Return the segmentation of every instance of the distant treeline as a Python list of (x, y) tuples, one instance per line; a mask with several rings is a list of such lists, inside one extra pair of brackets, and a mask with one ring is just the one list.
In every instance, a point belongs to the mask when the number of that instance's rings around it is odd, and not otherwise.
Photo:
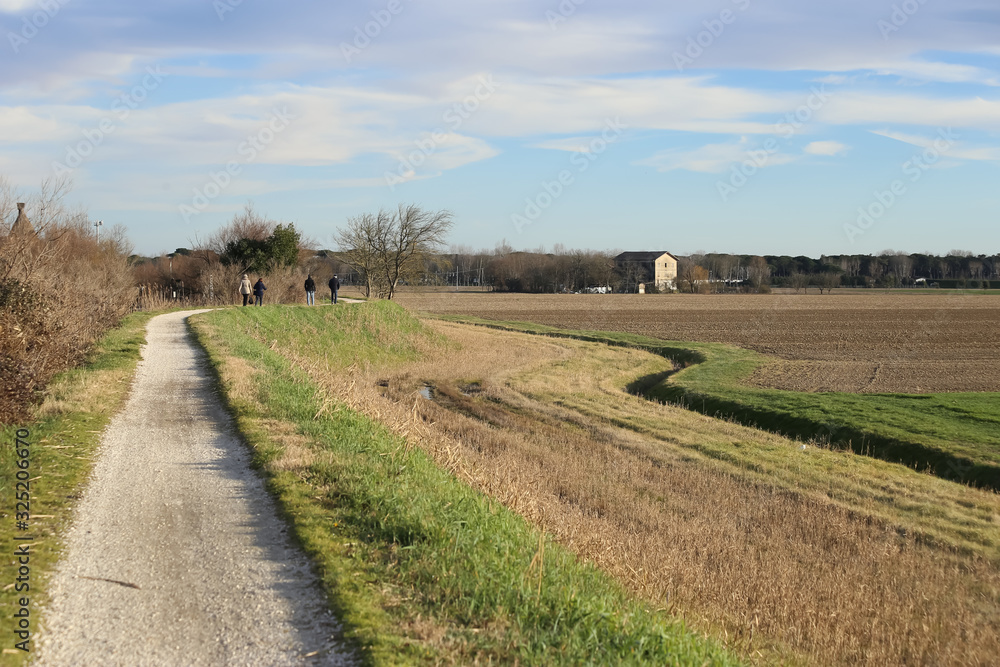
[[(766, 291), (769, 286), (799, 289), (845, 287), (898, 287), (935, 284), (942, 288), (1000, 287), (1000, 255), (978, 255), (965, 251), (953, 251), (943, 256), (885, 251), (876, 255), (823, 255), (816, 259), (804, 256), (701, 253), (678, 257), (678, 275), (674, 288), (684, 291)], [(568, 250), (558, 246), (552, 251), (516, 252), (504, 244), (492, 251), (473, 251), (459, 248), (450, 254), (429, 260), (421, 283), (479, 286), (498, 291), (548, 293), (564, 291), (583, 291), (590, 288), (607, 286), (616, 291), (624, 291), (636, 281), (616, 269), (614, 259), (621, 251)]]
[(779, 286), (789, 283), (797, 275), (815, 276), (825, 274), (841, 275), (841, 285), (860, 287), (879, 287), (912, 286), (919, 282), (934, 283), (943, 288), (978, 288), (988, 281), (1000, 281), (1000, 255), (975, 255), (971, 252), (954, 250), (943, 256), (918, 253), (908, 254), (900, 252), (885, 251), (877, 255), (823, 255), (818, 260), (806, 257), (764, 256), (772, 272), (772, 283)]
[[(701, 253), (678, 257), (678, 273), (673, 289), (686, 292), (768, 291), (772, 287), (827, 290), (836, 287), (897, 287), (933, 285), (943, 288), (1000, 287), (1000, 255), (977, 255), (964, 251), (953, 251), (943, 256), (885, 251), (876, 255), (821, 255), (818, 259), (804, 256)], [(638, 282), (647, 281), (647, 291), (656, 291), (652, 276), (626, 275), (615, 266), (615, 258), (621, 251), (572, 250), (558, 245), (552, 250), (516, 251), (504, 242), (490, 251), (453, 246), (450, 252), (425, 254), (414, 270), (403, 277), (402, 286), (473, 287), (494, 291), (533, 293), (583, 292), (588, 290), (635, 291)], [(231, 302), (240, 264), (226, 260), (234, 246), (235, 231), (244, 231), (239, 223), (227, 227), (202, 248), (193, 250), (179, 248), (173, 253), (157, 258), (134, 258), (136, 281), (171, 294), (207, 301)], [(282, 271), (282, 300), (300, 300), (301, 277), (310, 272), (322, 285), (335, 272), (344, 284), (361, 284), (364, 278), (335, 250), (309, 250), (300, 242), (297, 260)], [(271, 221), (255, 233), (263, 239), (276, 228)], [(278, 278), (276, 268), (263, 268), (262, 273)]]

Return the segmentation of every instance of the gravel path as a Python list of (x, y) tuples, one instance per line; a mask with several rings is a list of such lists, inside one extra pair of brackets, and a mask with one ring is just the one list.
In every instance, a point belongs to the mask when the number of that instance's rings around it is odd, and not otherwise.
[(185, 319), (198, 310), (161, 315), (149, 321), (147, 341), (128, 403), (106, 430), (92, 479), (78, 507), (65, 555), (51, 583), (52, 602), (43, 615), (37, 665), (346, 665), (355, 663), (336, 639), (340, 626), (330, 612), (304, 555), (292, 546), (260, 479), (249, 469), (247, 449), (232, 435), (231, 426), (204, 367), (204, 355), (188, 337)]

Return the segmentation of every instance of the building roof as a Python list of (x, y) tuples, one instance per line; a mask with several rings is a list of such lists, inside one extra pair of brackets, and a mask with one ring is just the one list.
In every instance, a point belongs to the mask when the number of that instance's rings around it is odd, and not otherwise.
[(666, 254), (675, 260), (678, 259), (670, 253), (665, 251), (638, 251), (636, 252), (624, 252), (615, 257), (615, 261), (650, 262), (654, 262)]
[(17, 203), (18, 212), (18, 216), (11, 228), (11, 234), (27, 233), (34, 234), (35, 232), (33, 226), (24, 212), (25, 204), (23, 203)]

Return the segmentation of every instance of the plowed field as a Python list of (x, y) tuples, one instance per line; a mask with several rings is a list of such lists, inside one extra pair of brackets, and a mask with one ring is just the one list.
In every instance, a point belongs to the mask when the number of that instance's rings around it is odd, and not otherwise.
[(701, 341), (730, 343), (780, 358), (758, 369), (751, 382), (761, 386), (802, 391), (889, 392), (919, 392), (1000, 391), (1000, 296), (984, 295), (844, 292), (825, 295), (778, 294), (770, 295), (519, 295), (469, 292), (403, 293), (397, 298), (404, 305), (417, 310), (438, 313), (466, 314), (489, 319), (535, 322), (563, 328), (628, 332), (677, 341)]

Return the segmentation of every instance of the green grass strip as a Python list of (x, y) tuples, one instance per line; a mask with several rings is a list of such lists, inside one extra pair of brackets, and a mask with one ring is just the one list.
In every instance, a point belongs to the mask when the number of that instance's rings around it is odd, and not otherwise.
[[(491, 664), (613, 664), (690, 665), (738, 663), (721, 645), (689, 630), (680, 621), (631, 598), (612, 578), (549, 540), (523, 518), (466, 485), (376, 421), (340, 406), (321, 412), (322, 394), (305, 373), (276, 351), (300, 345), (316, 331), (337, 355), (349, 349), (361, 359), (388, 354), (369, 347), (395, 330), (398, 354), (408, 356), (407, 338), (428, 335), (417, 320), (390, 303), (351, 305), (352, 312), (333, 313), (335, 309), (278, 308), (247, 313), (228, 311), (197, 316), (192, 325), (218, 373), (224, 397), (301, 544), (314, 560), (332, 604), (366, 664)], [(282, 446), (271, 435), (276, 422), (291, 424), (312, 450), (311, 463), (294, 472), (278, 469)], [(253, 365), (253, 398), (236, 398), (229, 369), (232, 356)], [(346, 321), (367, 322), (367, 328), (341, 329)]]
[[(96, 343), (82, 366), (60, 373), (46, 389), (47, 397), (57, 400), (58, 408), (45, 411), (47, 415), (27, 424), (0, 426), (0, 543), (5, 551), (3, 577), (0, 587), (0, 634), (3, 651), (0, 655), (0, 665), (23, 665), (35, 651), (40, 605), (47, 601), (47, 574), (51, 573), (61, 553), (62, 544), (60, 536), (71, 518), (74, 505), (91, 471), (94, 455), (105, 427), (124, 402), (145, 338), (145, 326), (152, 314), (136, 313), (125, 318), (118, 328), (110, 331)], [(29, 430), (29, 509), (28, 530), (19, 530), (16, 519), (15, 494), (17, 466), (15, 436), (19, 429)], [(29, 601), (30, 654), (18, 650), (14, 614), (19, 611), (22, 597)], [(28, 581), (18, 581), (20, 565), (14, 555), (17, 548), (28, 544)], [(15, 541), (15, 537), (34, 537), (30, 542)], [(26, 583), (30, 589), (18, 591), (17, 585)]]

